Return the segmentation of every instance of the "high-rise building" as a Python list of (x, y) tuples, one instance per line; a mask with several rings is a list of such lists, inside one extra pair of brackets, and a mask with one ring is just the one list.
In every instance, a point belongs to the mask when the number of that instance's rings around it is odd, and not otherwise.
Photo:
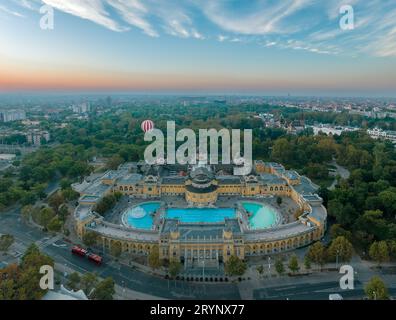
[(26, 112), (23, 110), (2, 110), (4, 111), (0, 111), (0, 121), (3, 122), (10, 122), (15, 121), (22, 120), (26, 119)]

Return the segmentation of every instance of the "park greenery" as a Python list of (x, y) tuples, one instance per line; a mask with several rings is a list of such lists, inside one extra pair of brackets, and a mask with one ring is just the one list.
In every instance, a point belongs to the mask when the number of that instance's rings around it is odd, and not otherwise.
[(115, 293), (115, 284), (114, 280), (110, 277), (104, 279), (100, 281), (95, 273), (85, 273), (81, 276), (78, 272), (72, 272), (68, 277), (68, 281), (66, 286), (71, 290), (76, 291), (83, 290), (90, 300), (112, 300)]
[(43, 265), (47, 265), (54, 266), (53, 259), (41, 253), (36, 245), (32, 244), (25, 252), (19, 264), (11, 264), (3, 269), (0, 269), (0, 300), (40, 300), (45, 294), (47, 290), (42, 290), (39, 286), (40, 279), (42, 275), (39, 271)]
[[(339, 136), (314, 135), (309, 128), (294, 136), (279, 128), (265, 128), (261, 120), (255, 117), (258, 113), (271, 112), (282, 117), (285, 122), (304, 120), (308, 125), (317, 122), (359, 126), (364, 129), (378, 125), (385, 129), (395, 129), (395, 121), (370, 119), (345, 113), (306, 112), (297, 109), (256, 104), (229, 105), (171, 106), (134, 106), (127, 103), (117, 106), (117, 110), (110, 110), (101, 114), (92, 113), (88, 120), (71, 120), (66, 127), (50, 128), (54, 143), (25, 156), (12, 168), (5, 171), (0, 177), (0, 212), (16, 204), (23, 206), (22, 217), (32, 217), (34, 221), (50, 231), (60, 231), (68, 214), (66, 204), (75, 200), (79, 196), (70, 187), (72, 183), (82, 181), (86, 175), (100, 170), (115, 169), (123, 162), (141, 160), (147, 145), (140, 127), (142, 120), (153, 119), (156, 127), (166, 132), (166, 121), (176, 121), (177, 130), (189, 127), (196, 132), (202, 128), (253, 129), (253, 158), (280, 162), (288, 169), (294, 169), (310, 178), (320, 186), (319, 193), (328, 209), (330, 232), (332, 241), (341, 236), (345, 238), (322, 250), (317, 244), (310, 256), (310, 262), (321, 267), (329, 259), (349, 260), (352, 249), (345, 241), (351, 244), (354, 252), (380, 263), (396, 259), (396, 151), (391, 142), (371, 139), (364, 131), (346, 132)], [(350, 177), (346, 179), (338, 178), (338, 183), (334, 190), (327, 190), (333, 179), (329, 174), (333, 160), (350, 171)], [(97, 205), (96, 212), (103, 214), (114, 206), (118, 195), (108, 195)], [(57, 181), (62, 189), (47, 199), (48, 205), (36, 205), (47, 197), (49, 188)], [(99, 168), (94, 165), (97, 158), (106, 159), (104, 166)], [(374, 242), (382, 243), (380, 248), (370, 249)], [(381, 258), (371, 251), (381, 251)]]

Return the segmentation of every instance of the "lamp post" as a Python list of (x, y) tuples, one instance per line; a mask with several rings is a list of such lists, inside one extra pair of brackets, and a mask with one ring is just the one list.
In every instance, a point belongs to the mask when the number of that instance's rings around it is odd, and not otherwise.
[(268, 268), (269, 276), (271, 276), (271, 258), (272, 257), (268, 256)]
[(337, 249), (336, 254), (336, 269), (338, 269), (338, 265), (339, 251), (341, 250)]

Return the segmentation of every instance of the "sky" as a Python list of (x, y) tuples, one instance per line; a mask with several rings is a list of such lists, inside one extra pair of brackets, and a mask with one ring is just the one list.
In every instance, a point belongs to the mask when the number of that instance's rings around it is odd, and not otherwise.
[[(148, 93), (187, 93), (333, 95), (364, 96), (396, 96), (396, 2), (391, 0), (207, 0), (0, 0), (0, 92), (50, 91), (114, 91)], [(339, 11), (344, 4), (353, 7), (354, 29), (344, 31), (339, 24), (344, 14)], [(54, 28), (49, 31), (39, 27), (45, 13), (39, 12), (45, 5), (54, 9)]]

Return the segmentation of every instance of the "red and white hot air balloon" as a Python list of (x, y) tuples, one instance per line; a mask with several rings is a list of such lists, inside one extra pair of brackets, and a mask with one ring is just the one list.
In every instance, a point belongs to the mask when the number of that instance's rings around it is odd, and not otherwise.
[(154, 122), (150, 120), (147, 120), (143, 121), (141, 125), (141, 129), (145, 132), (147, 132), (153, 129), (154, 127)]

